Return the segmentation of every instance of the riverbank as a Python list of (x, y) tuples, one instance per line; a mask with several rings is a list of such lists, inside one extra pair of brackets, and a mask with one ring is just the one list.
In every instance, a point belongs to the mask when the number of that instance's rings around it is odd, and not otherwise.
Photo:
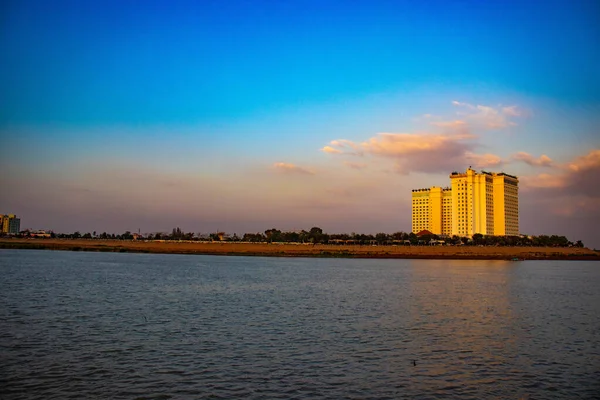
[(261, 256), (294, 257), (324, 257), (369, 258), (440, 259), (523, 260), (600, 260), (600, 253), (586, 248), (515, 247), (442, 246), (395, 246), (284, 244), (223, 242), (131, 241), (75, 239), (0, 239), (0, 249), (34, 249), (47, 250), (148, 253)]

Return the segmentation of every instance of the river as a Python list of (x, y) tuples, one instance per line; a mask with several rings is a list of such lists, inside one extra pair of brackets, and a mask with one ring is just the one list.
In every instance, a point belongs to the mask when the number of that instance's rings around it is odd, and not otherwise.
[(600, 263), (583, 261), (466, 261), (281, 258), (0, 250), (0, 399), (100, 398), (105, 399), (233, 398), (258, 399), (386, 399), (411, 398), (514, 399), (599, 398), (600, 389)]

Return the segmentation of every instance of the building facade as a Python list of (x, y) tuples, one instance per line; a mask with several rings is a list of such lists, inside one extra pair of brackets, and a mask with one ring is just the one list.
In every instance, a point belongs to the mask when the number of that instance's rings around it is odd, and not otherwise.
[(10, 234), (18, 234), (20, 231), (20, 218), (17, 218), (15, 214), (0, 215), (0, 232)]
[(451, 186), (446, 188), (436, 187), (412, 190), (412, 231), (417, 232), (426, 229), (437, 235), (454, 235), (470, 237), (477, 233), (485, 235), (519, 235), (518, 181), (517, 177), (503, 173), (494, 173), (483, 171), (479, 173), (470, 168), (464, 173), (453, 172), (450, 176)]
[(432, 188), (418, 189), (412, 190), (412, 232), (419, 232), (423, 230), (427, 230), (433, 233), (444, 235), (450, 235), (452, 231), (452, 193), (450, 188), (432, 187)]

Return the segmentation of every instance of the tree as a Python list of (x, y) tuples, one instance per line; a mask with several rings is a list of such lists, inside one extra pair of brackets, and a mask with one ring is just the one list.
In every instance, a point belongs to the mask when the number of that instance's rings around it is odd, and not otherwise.
[(418, 242), (418, 238), (415, 233), (411, 232), (409, 235), (408, 240), (410, 241), (411, 245), (416, 245)]
[(401, 231), (400, 231), (392, 234), (392, 238), (397, 241), (404, 240), (405, 233)]
[(381, 245), (386, 243), (388, 240), (388, 235), (385, 233), (377, 233), (375, 236), (375, 241), (376, 239), (377, 243)]
[(482, 245), (484, 244), (483, 235), (479, 233), (477, 233), (473, 235), (472, 239), (474, 244), (477, 245)]
[(321, 228), (317, 227), (312, 227), (309, 232), (311, 233), (309, 234), (319, 234), (319, 235), (323, 233), (323, 230)]
[(264, 232), (266, 237), (267, 241), (271, 243), (274, 242), (278, 242), (282, 241), (282, 238), (281, 231), (274, 228), (270, 229), (269, 229)]
[(312, 227), (309, 232), (308, 235), (308, 240), (313, 243), (315, 244), (320, 243), (324, 241), (323, 232), (322, 228), (316, 227)]

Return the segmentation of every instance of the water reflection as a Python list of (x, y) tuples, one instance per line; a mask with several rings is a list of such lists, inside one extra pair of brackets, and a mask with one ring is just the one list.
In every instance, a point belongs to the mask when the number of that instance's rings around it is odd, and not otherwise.
[(509, 375), (512, 368), (512, 360), (515, 356), (517, 347), (513, 333), (519, 318), (512, 306), (511, 287), (515, 263), (503, 261), (490, 262), (433, 260), (411, 262), (410, 328), (412, 340), (409, 344), (409, 354), (417, 360), (415, 372), (417, 386), (437, 388), (441, 390), (461, 390), (465, 381), (476, 383), (467, 390), (475, 391), (477, 386), (492, 383), (497, 379), (497, 373), (492, 379), (490, 372), (502, 369)]

